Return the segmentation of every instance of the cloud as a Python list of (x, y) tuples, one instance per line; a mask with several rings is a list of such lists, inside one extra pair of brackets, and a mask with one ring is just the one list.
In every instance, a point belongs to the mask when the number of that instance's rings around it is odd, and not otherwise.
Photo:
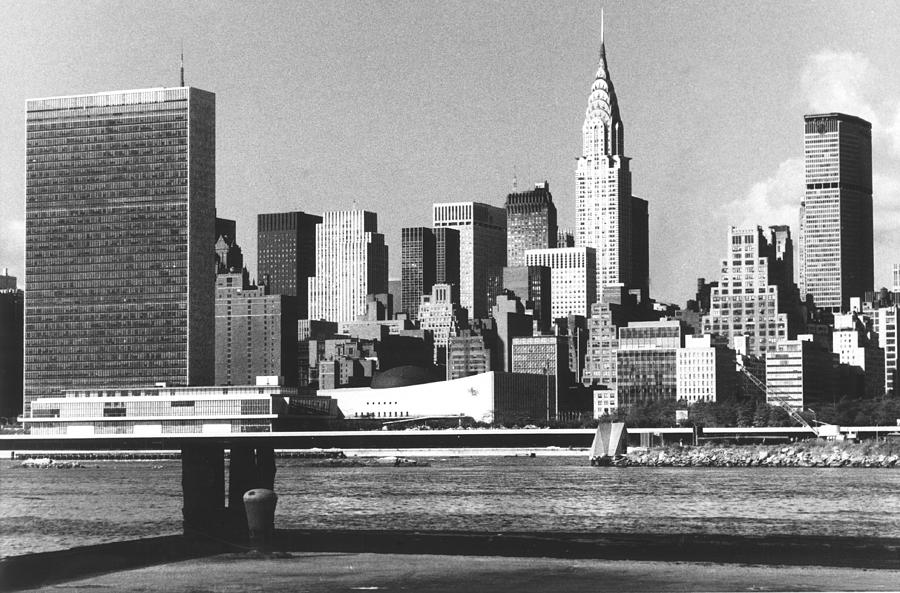
[(772, 176), (753, 185), (745, 197), (731, 202), (724, 206), (722, 213), (730, 225), (741, 227), (768, 226), (785, 224), (796, 230), (799, 213), (799, 207), (804, 191), (804, 162), (802, 158), (796, 157), (783, 161)]
[(801, 92), (807, 107), (813, 113), (843, 112), (861, 117), (873, 124), (873, 129), (881, 128), (876, 111), (867, 99), (878, 78), (875, 68), (865, 56), (857, 53), (826, 50), (810, 56), (801, 74)]

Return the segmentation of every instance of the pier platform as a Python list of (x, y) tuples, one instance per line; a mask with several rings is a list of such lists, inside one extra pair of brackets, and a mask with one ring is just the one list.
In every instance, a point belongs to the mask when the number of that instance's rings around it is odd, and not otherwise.
[(503, 533), (335, 530), (278, 530), (269, 553), (261, 553), (244, 546), (208, 538), (172, 536), (106, 544), (0, 560), (0, 590), (137, 592), (240, 591), (460, 591), (669, 591), (801, 590), (806, 591), (896, 591), (900, 578), (900, 538), (873, 538), (768, 536), (752, 537), (698, 534)]

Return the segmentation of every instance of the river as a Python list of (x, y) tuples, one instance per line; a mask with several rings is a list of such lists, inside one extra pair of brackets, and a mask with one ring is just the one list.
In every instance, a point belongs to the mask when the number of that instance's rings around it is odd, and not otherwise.
[[(303, 528), (458, 530), (482, 532), (565, 531), (640, 533), (699, 533), (745, 535), (829, 535), (900, 537), (900, 470), (836, 468), (593, 468), (584, 456), (526, 457), (422, 457), (428, 467), (309, 467), (306, 461), (278, 459), (276, 527)], [(0, 557), (181, 532), (180, 461), (84, 461), (87, 467), (72, 469), (24, 469), (16, 461), (0, 460)]]

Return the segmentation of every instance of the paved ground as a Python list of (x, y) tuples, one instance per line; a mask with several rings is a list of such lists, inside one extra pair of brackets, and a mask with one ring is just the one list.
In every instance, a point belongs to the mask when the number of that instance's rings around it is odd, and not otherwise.
[(283, 558), (266, 558), (251, 554), (227, 554), (124, 571), (43, 587), (36, 591), (91, 593), (166, 591), (170, 593), (307, 592), (359, 591), (462, 592), (520, 593), (556, 591), (570, 592), (643, 591), (897, 591), (900, 587), (900, 571), (844, 568), (755, 566), (729, 564), (492, 557), (347, 553), (295, 553)]

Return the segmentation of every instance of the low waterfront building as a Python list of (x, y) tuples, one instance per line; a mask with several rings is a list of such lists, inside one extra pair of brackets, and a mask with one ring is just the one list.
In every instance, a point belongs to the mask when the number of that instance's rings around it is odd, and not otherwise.
[(676, 391), (677, 399), (686, 401), (690, 404), (698, 402), (717, 402), (736, 393), (736, 362), (735, 351), (727, 347), (727, 338), (707, 334), (702, 336), (685, 336), (685, 345), (676, 352)]
[(483, 422), (525, 423), (551, 418), (553, 403), (547, 389), (545, 375), (488, 371), (488, 372), (452, 380), (427, 383), (425, 387), (419, 384), (378, 388), (355, 388), (318, 391), (319, 396), (328, 396), (337, 400), (339, 409), (346, 419), (378, 419), (386, 421), (422, 417), (444, 417), (451, 416), (466, 417)]
[(782, 340), (777, 343), (775, 351), (766, 355), (766, 383), (769, 391), (766, 402), (777, 405), (776, 397), (797, 409), (802, 409), (813, 402), (822, 402), (833, 403), (838, 385), (836, 370), (839, 356), (816, 344), (809, 334), (801, 335), (795, 340)]
[(297, 395), (297, 389), (281, 385), (278, 377), (258, 377), (256, 385), (171, 387), (160, 384), (154, 387), (132, 388), (77, 388), (63, 390), (62, 396), (42, 398), (34, 402), (23, 422), (30, 435), (94, 436), (111, 434), (149, 436), (173, 434), (226, 434), (252, 432), (271, 432), (277, 416), (286, 412), (291, 398)]
[(666, 320), (664, 321), (630, 322), (627, 327), (619, 328), (619, 348), (616, 353), (617, 387), (618, 405), (628, 405), (667, 400), (675, 401), (677, 397), (676, 375), (677, 353), (683, 344), (683, 327), (680, 321)]

